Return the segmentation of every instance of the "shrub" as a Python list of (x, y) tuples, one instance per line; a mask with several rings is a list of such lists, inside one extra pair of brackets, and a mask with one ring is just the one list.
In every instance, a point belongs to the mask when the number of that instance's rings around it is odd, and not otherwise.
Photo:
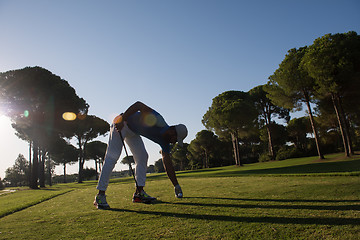
[(83, 179), (86, 180), (91, 180), (96, 177), (97, 172), (96, 171), (95, 169), (91, 168), (87, 168), (83, 169)]
[(268, 153), (265, 153), (261, 154), (258, 161), (261, 162), (266, 162), (271, 161), (271, 157), (272, 156), (268, 155)]
[(280, 148), (276, 155), (276, 160), (283, 160), (291, 158), (303, 157), (305, 155), (301, 151), (293, 147), (285, 146)]

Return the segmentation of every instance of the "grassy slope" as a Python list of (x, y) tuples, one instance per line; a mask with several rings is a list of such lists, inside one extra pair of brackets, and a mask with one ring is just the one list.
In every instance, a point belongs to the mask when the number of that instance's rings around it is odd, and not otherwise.
[[(183, 172), (179, 174), (185, 195), (185, 199), (175, 199), (170, 182), (161, 174), (156, 174), (149, 177), (147, 191), (160, 199), (157, 204), (148, 205), (131, 203), (133, 184), (130, 178), (113, 180), (107, 192), (108, 200), (112, 207), (112, 211), (98, 211), (91, 206), (95, 192), (93, 181), (82, 185), (59, 185), (55, 190), (28, 190), (0, 196), (0, 214), (4, 209), (4, 199), (17, 205), (26, 198), (24, 193), (36, 203), (35, 199), (47, 192), (59, 193), (60, 195), (12, 214), (0, 218), (0, 239), (44, 238), (51, 239), (142, 239), (146, 238), (155, 239), (163, 238), (176, 239), (284, 239), (288, 238), (305, 239), (358, 239), (360, 230), (360, 176), (326, 176), (330, 172), (339, 172), (345, 175), (351, 172), (355, 173), (359, 171), (360, 157), (349, 160), (338, 159), (337, 155), (323, 163), (317, 163), (315, 159), (308, 158), (250, 165), (241, 168), (228, 167), (191, 172)], [(301, 175), (289, 176), (294, 173)], [(74, 191), (61, 194), (70, 190)], [(316, 171), (323, 173), (318, 175)]]

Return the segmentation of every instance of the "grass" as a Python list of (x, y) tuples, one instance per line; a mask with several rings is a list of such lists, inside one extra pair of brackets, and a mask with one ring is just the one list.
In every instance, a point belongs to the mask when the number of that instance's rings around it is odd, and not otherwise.
[(193, 171), (178, 173), (186, 176), (189, 172), (189, 176), (194, 177), (195, 175), (202, 176), (216, 177), (223, 176), (221, 177), (240, 176), (281, 176), (287, 175), (296, 176), (313, 176), (336, 175), (351, 175), (360, 176), (360, 156), (358, 155), (349, 159), (343, 157), (343, 154), (334, 154), (326, 156), (326, 160), (319, 160), (318, 157), (313, 157), (290, 159), (279, 161), (260, 163), (248, 164), (241, 167), (236, 167), (232, 166), (220, 168), (213, 168), (199, 171), (196, 173)]
[(15, 190), (14, 188), (15, 192), (5, 193), (0, 195), (0, 218), (18, 211), (22, 210), (53, 198), (71, 191), (72, 190), (67, 188), (51, 187), (53, 188), (48, 188), (37, 190), (32, 190), (21, 188)]
[[(0, 218), (0, 239), (151, 239), (359, 239), (360, 225), (360, 177), (355, 174), (359, 169), (360, 157), (345, 161), (336, 155), (321, 163), (312, 158), (308, 158), (268, 163), (254, 164), (243, 167), (228, 167), (190, 172), (182, 172), (178, 175), (186, 197), (176, 200), (170, 181), (161, 174), (149, 175), (146, 188), (149, 193), (157, 197), (159, 201), (154, 204), (132, 204), (131, 199), (134, 188), (131, 178), (113, 180), (107, 191), (108, 199), (112, 209), (107, 211), (97, 210), (91, 205), (95, 194), (95, 182), (87, 182), (81, 185), (77, 184), (58, 185), (52, 190), (25, 190), (0, 196), (0, 212), (4, 210), (4, 200), (12, 202), (12, 205), (18, 205), (27, 198), (34, 204), (15, 212), (6, 214)], [(334, 176), (326, 175), (338, 173)]]

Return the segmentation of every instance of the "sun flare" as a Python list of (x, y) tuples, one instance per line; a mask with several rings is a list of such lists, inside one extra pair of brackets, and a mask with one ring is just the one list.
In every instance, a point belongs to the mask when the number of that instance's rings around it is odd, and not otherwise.
[(11, 129), (11, 122), (9, 118), (3, 115), (0, 115), (0, 133), (2, 134), (4, 134), (8, 133)]

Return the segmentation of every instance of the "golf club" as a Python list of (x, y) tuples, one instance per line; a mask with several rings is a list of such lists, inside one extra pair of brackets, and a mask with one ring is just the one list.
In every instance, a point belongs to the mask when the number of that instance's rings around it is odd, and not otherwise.
[[(140, 193), (140, 192), (137, 181), (135, 177), (134, 172), (131, 165), (130, 161), (128, 162), (131, 173), (133, 176), (136, 186), (138, 192)], [(124, 149), (127, 157), (129, 160), (129, 157), (126, 146), (125, 147), (125, 143), (123, 137), (121, 133), (121, 131), (118, 131), (120, 135), (121, 140), (123, 144)]]

